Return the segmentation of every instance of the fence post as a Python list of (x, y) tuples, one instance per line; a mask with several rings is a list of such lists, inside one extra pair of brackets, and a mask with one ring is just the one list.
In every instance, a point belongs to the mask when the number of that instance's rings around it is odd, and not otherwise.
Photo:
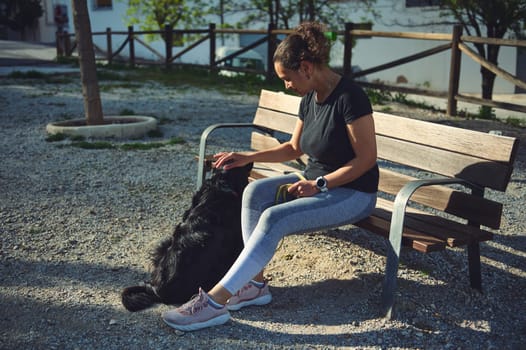
[(112, 48), (112, 39), (111, 28), (107, 27), (106, 29), (107, 47), (107, 57), (108, 65), (111, 65), (112, 63), (112, 55), (113, 57)]
[(173, 32), (172, 27), (170, 24), (166, 24), (164, 30), (165, 28), (165, 45), (166, 43), (165, 52), (165, 68), (169, 70), (171, 62), (173, 47)]
[(210, 49), (209, 56), (209, 61), (210, 71), (212, 72), (216, 70), (216, 62), (215, 58), (216, 46), (216, 34), (215, 30), (216, 28), (216, 24), (214, 23), (210, 23), (209, 26)]
[(352, 74), (352, 36), (351, 32), (354, 27), (354, 23), (345, 23), (344, 40), (344, 46), (343, 69), (343, 75), (348, 78), (353, 79)]
[(462, 34), (462, 25), (456, 24), (453, 28), (451, 48), (450, 74), (449, 79), (448, 98), (447, 105), (447, 109), (446, 113), (450, 116), (455, 116), (457, 113), (457, 105), (456, 96), (458, 95), (460, 74), (461, 58), (461, 52), (459, 48), (460, 39)]
[(62, 32), (60, 31), (56, 31), (55, 36), (56, 34), (56, 47), (57, 57), (60, 57), (64, 55), (63, 45), (63, 41)]
[(134, 38), (134, 31), (133, 26), (129, 26), (128, 29), (129, 50), (130, 63), (131, 67), (134, 67), (135, 65)]
[(268, 82), (272, 79), (273, 75), (273, 58), (276, 48), (276, 34), (272, 33), (275, 28), (275, 24), (273, 23), (269, 23), (267, 33), (268, 38), (267, 47), (267, 66), (265, 79)]
[(71, 43), (69, 34), (67, 31), (63, 31), (62, 34), (64, 42), (64, 46), (65, 56), (67, 57), (71, 57), (72, 53)]

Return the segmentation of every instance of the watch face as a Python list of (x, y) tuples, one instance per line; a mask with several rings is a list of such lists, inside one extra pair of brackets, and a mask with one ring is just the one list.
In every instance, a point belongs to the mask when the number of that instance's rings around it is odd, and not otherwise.
[(326, 182), (324, 178), (321, 177), (317, 179), (317, 183), (316, 183), (318, 187), (321, 187), (319, 188), (326, 186)]

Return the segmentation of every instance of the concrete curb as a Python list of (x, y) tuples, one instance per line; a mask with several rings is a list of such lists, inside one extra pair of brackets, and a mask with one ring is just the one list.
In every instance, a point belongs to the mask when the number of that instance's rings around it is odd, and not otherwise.
[(62, 134), (70, 136), (82, 136), (88, 138), (119, 138), (123, 139), (130, 138), (138, 138), (144, 136), (147, 132), (157, 129), (157, 121), (154, 117), (130, 115), (132, 116), (113, 116), (103, 117), (107, 124), (101, 125), (95, 125), (91, 126), (85, 125), (85, 119), (80, 119), (51, 123), (47, 124), (46, 129), (47, 133), (51, 135), (58, 134)]

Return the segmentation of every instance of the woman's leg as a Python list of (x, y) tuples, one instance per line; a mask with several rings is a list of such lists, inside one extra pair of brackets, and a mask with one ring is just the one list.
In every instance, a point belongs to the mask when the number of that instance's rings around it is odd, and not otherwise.
[(314, 196), (301, 198), (281, 204), (268, 206), (268, 197), (260, 203), (259, 207), (251, 207), (249, 215), (260, 218), (245, 242), (245, 247), (231, 268), (215, 288), (210, 291), (210, 295), (221, 304), (225, 296), (233, 294), (264, 268), (271, 259), (279, 242), (285, 235), (303, 232), (309, 232), (356, 222), (368, 216), (376, 204), (376, 194), (359, 192), (351, 189), (340, 187)]
[(278, 188), (282, 185), (293, 183), (299, 180), (298, 175), (292, 173), (285, 175), (261, 179), (248, 184), (243, 193), (241, 216), (241, 224), (243, 239), (245, 243), (248, 241), (254, 230), (264, 210), (276, 204), (276, 196)]
[[(261, 179), (250, 183), (245, 189), (243, 193), (242, 209), (241, 214), (241, 220), (243, 239), (244, 243), (247, 243), (264, 210), (276, 204), (277, 192), (278, 188), (282, 185), (296, 182), (299, 178), (298, 175), (292, 173), (285, 175)], [(264, 282), (263, 268), (256, 275), (251, 278), (258, 282)]]

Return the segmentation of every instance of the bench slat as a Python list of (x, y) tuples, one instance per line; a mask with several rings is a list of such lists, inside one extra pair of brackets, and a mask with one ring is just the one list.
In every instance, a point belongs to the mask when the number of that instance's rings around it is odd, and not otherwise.
[[(438, 238), (421, 233), (408, 228), (404, 228), (402, 240), (402, 244), (412, 248), (423, 253), (428, 253), (430, 252), (444, 250), (446, 246), (446, 242)], [(356, 223), (355, 226), (360, 227), (369, 231), (387, 238), (389, 237), (390, 220), (381, 217), (375, 213), (377, 210), (376, 208), (372, 215), (367, 218)]]
[(255, 179), (280, 175), (286, 174), (300, 171), (296, 168), (287, 164), (279, 163), (258, 163), (260, 162), (254, 164), (251, 174), (251, 176)]
[[(497, 229), (500, 227), (503, 204), (485, 198), (471, 195), (471, 194), (455, 190), (446, 186), (434, 185), (436, 186), (426, 186), (419, 189), (412, 195), (411, 201), (466, 219), (491, 228)], [(380, 168), (380, 179), (379, 190), (392, 195), (396, 195), (405, 184), (410, 181), (417, 179), (414, 177), (398, 173), (384, 168)]]
[[(407, 227), (421, 232), (425, 232), (429, 235), (434, 236), (447, 242), (448, 246), (453, 247), (464, 245), (471, 242), (479, 242), (493, 239), (493, 235), (491, 232), (441, 217), (414, 208), (408, 207), (406, 210), (406, 215), (404, 221), (404, 229)], [(391, 201), (382, 198), (378, 198), (377, 207), (374, 212), (374, 216), (380, 216), (390, 221), (393, 205)]]
[(489, 161), (467, 155), (455, 153), (445, 150), (383, 136), (377, 134), (378, 154), (379, 158), (427, 171), (446, 176), (460, 178), (479, 185), (483, 187), (489, 187), (501, 191), (505, 191), (513, 169), (511, 165)]
[(380, 135), (385, 135), (415, 143), (424, 144), (430, 147), (438, 148), (492, 161), (508, 163), (513, 162), (517, 145), (517, 141), (515, 138), (491, 134), (434, 123), (430, 123), (425, 121), (402, 117), (380, 112), (374, 112), (374, 117), (376, 133)]
[[(278, 146), (281, 143), (275, 137), (267, 136), (257, 132), (253, 132), (251, 139), (251, 148), (254, 150), (263, 150)], [(305, 164), (307, 163), (308, 159), (308, 155), (302, 155), (299, 159)]]
[(266, 90), (262, 90), (260, 94), (259, 102), (259, 106), (267, 109), (276, 110), (298, 116), (297, 115), (299, 111), (299, 106), (301, 98), (298, 96), (289, 95), (282, 92), (277, 92)]
[(258, 108), (255, 115), (254, 120), (254, 124), (278, 131), (286, 133), (290, 135), (293, 133), (296, 123), (298, 119), (296, 116), (275, 111), (266, 109)]

